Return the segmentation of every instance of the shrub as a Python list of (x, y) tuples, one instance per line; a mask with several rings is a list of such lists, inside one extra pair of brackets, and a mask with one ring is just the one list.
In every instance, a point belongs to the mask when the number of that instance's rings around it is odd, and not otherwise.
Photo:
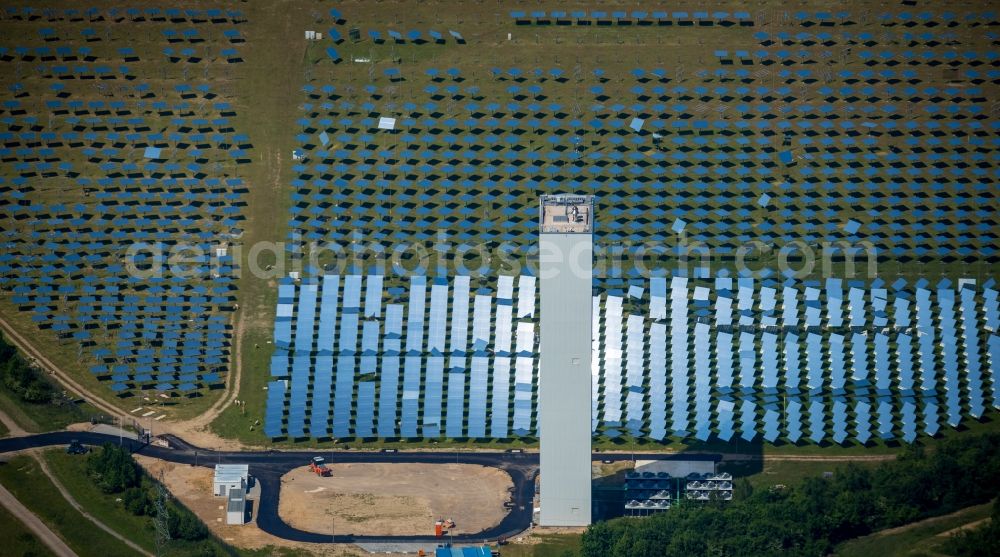
[(139, 486), (141, 477), (138, 467), (128, 450), (122, 447), (106, 443), (101, 449), (90, 454), (87, 463), (88, 472), (99, 488), (106, 493), (120, 493), (130, 488)]
[(23, 359), (14, 346), (8, 343), (0, 336), (0, 379), (6, 389), (25, 402), (35, 404), (44, 404), (49, 402), (53, 399), (54, 389), (51, 383), (35, 368), (31, 366)]

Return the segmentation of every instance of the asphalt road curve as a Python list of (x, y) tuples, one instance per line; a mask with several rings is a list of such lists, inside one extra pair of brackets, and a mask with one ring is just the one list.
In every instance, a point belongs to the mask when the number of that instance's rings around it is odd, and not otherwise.
[[(538, 453), (403, 451), (397, 452), (333, 451), (277, 451), (235, 452), (215, 451), (194, 446), (174, 436), (163, 436), (171, 448), (146, 444), (136, 440), (89, 432), (54, 432), (0, 440), (0, 453), (56, 445), (68, 445), (73, 438), (87, 445), (97, 446), (107, 443), (121, 443), (136, 453), (175, 463), (211, 467), (219, 463), (248, 464), (251, 474), (261, 485), (261, 495), (257, 505), (257, 525), (263, 531), (286, 540), (316, 543), (384, 543), (441, 541), (433, 536), (373, 536), (339, 535), (334, 538), (332, 533), (319, 533), (300, 530), (287, 525), (278, 514), (281, 477), (294, 468), (306, 465), (313, 456), (322, 456), (332, 463), (412, 463), (439, 464), (450, 463), (483, 465), (501, 469), (511, 476), (514, 486), (511, 495), (513, 507), (497, 526), (474, 534), (460, 534), (448, 537), (450, 541), (479, 543), (517, 535), (530, 527), (539, 459)], [(593, 455), (594, 460), (616, 461), (631, 460), (636, 457), (644, 459), (720, 460), (720, 455), (700, 454), (647, 454), (599, 453)]]
[[(484, 542), (518, 534), (530, 526), (538, 465), (538, 455), (533, 453), (412, 452), (304, 451), (225, 452), (195, 447), (174, 436), (163, 436), (172, 447), (166, 448), (129, 439), (121, 440), (132, 452), (175, 463), (212, 467), (218, 463), (249, 464), (250, 473), (261, 485), (261, 494), (257, 505), (257, 526), (263, 531), (286, 540), (316, 543), (365, 543), (428, 542), (441, 541), (432, 535), (422, 536), (353, 536), (303, 531), (289, 526), (278, 515), (281, 477), (294, 468), (306, 465), (313, 456), (321, 455), (331, 463), (445, 463), (476, 464), (498, 468), (510, 474), (514, 487), (511, 496), (513, 507), (497, 526), (477, 533), (453, 535), (449, 539), (456, 542)], [(98, 446), (106, 443), (119, 444), (118, 436), (86, 432), (55, 432), (0, 440), (0, 453), (56, 445), (68, 445), (73, 438), (87, 445)]]

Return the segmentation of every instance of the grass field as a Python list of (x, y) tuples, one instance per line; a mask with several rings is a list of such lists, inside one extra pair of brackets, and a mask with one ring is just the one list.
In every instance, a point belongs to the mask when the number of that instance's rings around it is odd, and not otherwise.
[(49, 557), (54, 555), (32, 532), (4, 508), (0, 506), (0, 529), (3, 533), (4, 553), (8, 555), (43, 557)]
[(30, 432), (42, 432), (59, 430), (70, 424), (88, 421), (93, 417), (101, 414), (97, 409), (84, 402), (72, 402), (57, 396), (56, 401), (49, 404), (33, 404), (24, 402), (0, 385), (0, 408), (24, 430)]
[(155, 551), (154, 532), (151, 521), (148, 517), (131, 515), (120, 503), (115, 501), (116, 496), (103, 493), (93, 483), (86, 471), (86, 456), (69, 455), (62, 451), (45, 451), (43, 456), (53, 473), (79, 503), (94, 517), (138, 545), (151, 552)]
[(242, 364), (243, 368), (239, 399), (246, 402), (245, 406), (229, 405), (211, 425), (212, 430), (224, 437), (237, 439), (250, 445), (262, 445), (269, 441), (262, 433), (264, 403), (267, 393), (265, 389), (269, 378), (269, 365), (271, 332), (264, 327), (248, 324), (248, 329), (242, 340), (244, 347)]
[(989, 517), (993, 502), (971, 507), (944, 517), (934, 518), (898, 528), (888, 532), (878, 533), (852, 540), (838, 546), (834, 553), (838, 557), (865, 557), (875, 555), (887, 557), (936, 557), (948, 554), (941, 551), (941, 545), (947, 540), (948, 532), (954, 529)]
[[(848, 463), (837, 462), (779, 461), (766, 461), (762, 464), (754, 462), (726, 462), (719, 466), (719, 471), (732, 473), (735, 479), (746, 479), (754, 489), (765, 489), (775, 485), (795, 486), (801, 483), (807, 477), (822, 478), (825, 472), (836, 474)], [(859, 461), (853, 464), (862, 467), (876, 467), (879, 462)]]
[(532, 535), (532, 539), (537, 539), (537, 543), (529, 544), (510, 544), (500, 547), (500, 554), (504, 557), (569, 557), (579, 555), (581, 534), (549, 534), (537, 533)]
[[(299, 65), (305, 54), (305, 44), (297, 40), (277, 48), (266, 41), (254, 41), (247, 45), (248, 59), (253, 59), (254, 71), (242, 71), (238, 85), (239, 103), (246, 109), (239, 112), (235, 122), (240, 128), (252, 130), (258, 156), (247, 170), (247, 178), (253, 185), (248, 194), (247, 224), (243, 240), (245, 245), (251, 246), (259, 242), (275, 242), (285, 237), (287, 226), (286, 213), (291, 201), (286, 194), (290, 170), (289, 156), (296, 144), (286, 128), (294, 119), (296, 111), (293, 100), (300, 86)], [(251, 427), (257, 419), (262, 424), (270, 357), (277, 284), (273, 279), (263, 280), (249, 273), (243, 273), (238, 284), (244, 331), (241, 341), (243, 371), (239, 387), (241, 400), (246, 401), (247, 417), (232, 405), (226, 409), (212, 425), (213, 430), (221, 435), (257, 445), (265, 443), (260, 426)], [(256, 5), (255, 15), (246, 23), (252, 33), (264, 37), (275, 26), (287, 32), (296, 31), (289, 14), (304, 14), (305, 8), (295, 4), (269, 2)], [(258, 257), (261, 268), (285, 261), (285, 250), (279, 246), (273, 255), (268, 251)]]
[(16, 456), (0, 466), (0, 482), (28, 508), (42, 519), (51, 529), (59, 534), (74, 552), (83, 557), (114, 557), (136, 556), (135, 552), (107, 533), (95, 527), (74, 509), (63, 497), (43, 473), (35, 460), (28, 456)]

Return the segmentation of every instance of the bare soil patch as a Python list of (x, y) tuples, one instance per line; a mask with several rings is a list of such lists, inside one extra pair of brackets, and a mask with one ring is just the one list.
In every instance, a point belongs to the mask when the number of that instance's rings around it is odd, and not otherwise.
[(503, 503), (509, 499), (509, 491), (513, 486), (510, 476), (501, 470), (475, 465), (457, 464), (331, 464), (332, 477), (318, 477), (303, 466), (283, 476), (279, 510), (280, 515), (290, 526), (314, 532), (334, 532), (338, 534), (397, 535), (426, 535), (434, 533), (434, 520), (450, 518), (457, 522), (453, 533), (475, 533), (498, 524), (507, 513)]

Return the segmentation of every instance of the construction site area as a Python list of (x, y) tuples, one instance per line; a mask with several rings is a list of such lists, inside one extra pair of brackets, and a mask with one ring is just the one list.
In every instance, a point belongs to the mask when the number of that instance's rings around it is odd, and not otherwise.
[(330, 532), (339, 535), (376, 535), (397, 536), (434, 534), (436, 522), (453, 520), (454, 528), (442, 528), (442, 535), (480, 532), (498, 524), (507, 512), (504, 505), (513, 486), (510, 476), (499, 469), (469, 464), (329, 464), (330, 476), (318, 475), (308, 467), (297, 468), (282, 477), (279, 514), (286, 523), (293, 527), (312, 532)]

